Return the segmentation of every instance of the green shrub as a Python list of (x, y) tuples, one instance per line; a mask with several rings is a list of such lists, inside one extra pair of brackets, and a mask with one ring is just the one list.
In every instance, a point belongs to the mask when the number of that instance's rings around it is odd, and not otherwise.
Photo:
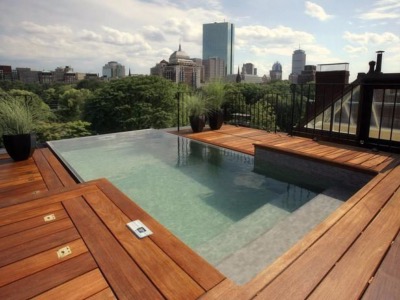
[(44, 142), (54, 140), (66, 139), (71, 138), (79, 137), (88, 136), (92, 134), (89, 129), (91, 123), (82, 121), (71, 121), (73, 122), (61, 123), (52, 123), (40, 122), (36, 127), (37, 138), (39, 142)]

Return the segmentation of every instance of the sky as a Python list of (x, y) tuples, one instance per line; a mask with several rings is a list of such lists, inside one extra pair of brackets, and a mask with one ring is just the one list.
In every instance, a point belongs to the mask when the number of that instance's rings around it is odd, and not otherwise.
[(0, 65), (11, 65), (13, 69), (17, 67), (29, 67), (33, 70), (53, 70), (57, 67), (70, 66), (77, 72), (101, 73), (104, 65), (110, 61), (117, 61), (133, 74), (149, 74), (150, 68), (176, 51), (181, 43), (182, 49), (192, 58), (202, 58), (202, 23), (229, 22), (235, 24), (235, 52), (234, 57), (235, 71), (245, 63), (253, 63), (258, 70), (258, 75), (268, 74), (275, 62), (279, 61), (283, 68), (283, 79), (287, 79), (290, 73), (293, 51), (300, 48), (306, 52), (306, 64), (314, 65), (349, 62), (350, 79), (354, 80), (359, 72), (368, 72), (368, 61), (376, 60), (376, 51), (384, 49), (382, 71), (386, 73), (400, 73), (400, 0), (353, 0), (349, 1), (317, 0), (310, 1), (286, 0), (148, 0), (0, 0)]

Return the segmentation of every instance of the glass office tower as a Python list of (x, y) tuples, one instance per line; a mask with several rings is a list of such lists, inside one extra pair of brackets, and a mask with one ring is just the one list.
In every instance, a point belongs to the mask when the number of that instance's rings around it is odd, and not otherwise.
[(224, 60), (225, 68), (225, 75), (229, 75), (233, 74), (234, 62), (234, 25), (227, 22), (217, 23), (203, 24), (203, 60), (205, 60), (213, 57), (217, 57)]

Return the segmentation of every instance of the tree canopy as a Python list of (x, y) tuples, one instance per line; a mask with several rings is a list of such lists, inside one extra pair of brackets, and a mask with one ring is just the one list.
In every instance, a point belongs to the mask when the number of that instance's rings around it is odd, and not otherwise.
[(176, 116), (176, 104), (175, 97), (177, 90), (177, 86), (169, 80), (156, 76), (133, 76), (109, 82), (95, 92), (92, 98), (87, 101), (85, 108), (84, 119), (92, 124), (94, 131), (98, 133), (105, 133), (150, 128), (166, 128), (174, 125)]

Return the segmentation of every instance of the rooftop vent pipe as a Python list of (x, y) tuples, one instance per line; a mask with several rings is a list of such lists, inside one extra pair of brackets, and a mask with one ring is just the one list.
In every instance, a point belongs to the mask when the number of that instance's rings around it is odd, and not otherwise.
[(384, 52), (385, 51), (379, 51), (375, 52), (377, 53), (377, 60), (375, 72), (377, 73), (381, 73), (382, 61), (382, 56)]

